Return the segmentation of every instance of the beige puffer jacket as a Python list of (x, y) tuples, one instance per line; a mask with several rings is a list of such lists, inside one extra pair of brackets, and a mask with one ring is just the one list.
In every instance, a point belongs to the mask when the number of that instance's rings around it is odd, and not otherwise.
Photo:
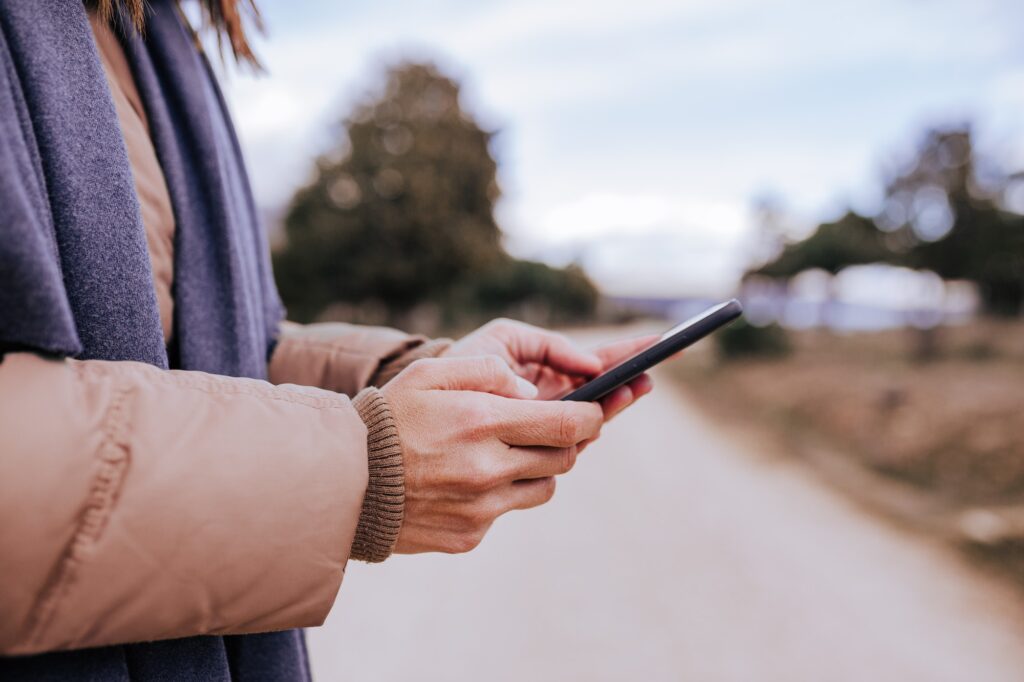
[[(386, 329), (329, 324), (305, 327), (285, 325), (270, 364), (270, 383), (183, 371), (163, 371), (138, 363), (46, 359), (29, 353), (11, 353), (0, 359), (0, 656), (206, 634), (246, 633), (320, 624), (331, 607), (349, 556), (379, 560), (388, 554), (398, 533), (394, 501), (372, 489), (384, 461), (399, 460), (396, 434), (388, 434), (381, 399), (365, 392), (350, 402), (367, 384), (381, 385), (413, 360), (439, 353), (444, 345)], [(120, 45), (110, 28), (93, 17), (93, 27), (136, 180), (165, 335), (172, 333), (173, 214), (142, 106)], [(369, 445), (362, 415), (372, 425)]]
[(30, 353), (9, 353), (0, 364), (0, 654), (10, 655), (214, 633), (247, 633), (321, 624), (334, 601), (355, 536), (368, 476), (366, 427), (349, 398), (372, 380), (378, 383), (427, 350), (418, 339), (390, 330), (330, 324), (287, 328), (271, 363), (271, 380), (317, 385), (328, 390), (180, 371), (164, 371), (139, 363), (46, 359)]

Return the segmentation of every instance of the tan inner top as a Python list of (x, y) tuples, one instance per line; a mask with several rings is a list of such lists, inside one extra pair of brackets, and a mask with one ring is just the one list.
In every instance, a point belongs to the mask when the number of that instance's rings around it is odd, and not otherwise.
[(156, 294), (165, 342), (169, 341), (173, 332), (174, 306), (172, 291), (174, 272), (174, 244), (175, 218), (164, 175), (151, 139), (147, 115), (136, 87), (124, 50), (110, 25), (90, 11), (90, 22), (121, 127), (140, 205), (142, 221), (145, 229)]

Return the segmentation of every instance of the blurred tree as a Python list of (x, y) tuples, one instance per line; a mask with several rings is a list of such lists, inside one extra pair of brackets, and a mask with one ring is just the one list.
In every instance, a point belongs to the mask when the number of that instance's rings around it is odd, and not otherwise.
[(279, 253), (275, 264), (283, 297), (300, 317), (309, 318), (330, 302), (378, 299), (400, 311), (444, 292), (458, 277), (485, 270), (500, 254), (500, 233), (492, 212), (497, 197), (496, 164), (488, 149), (491, 134), (481, 129), (460, 107), (458, 85), (429, 64), (402, 64), (390, 70), (383, 94), (359, 103), (345, 123), (348, 150), (335, 154), (340, 160), (320, 159), (314, 182), (295, 196), (285, 218), (287, 247)]
[(467, 295), (471, 307), (490, 317), (504, 315), (524, 305), (529, 306), (545, 319), (536, 321), (547, 323), (586, 319), (592, 314), (598, 303), (598, 292), (580, 267), (571, 265), (564, 269), (557, 269), (539, 262), (506, 258), (499, 265), (473, 278), (469, 285)]
[(879, 228), (889, 231), (888, 242), (907, 266), (934, 271), (945, 279), (966, 279), (978, 283), (986, 311), (997, 314), (1019, 314), (1024, 306), (1024, 217), (1005, 210), (1001, 204), (1009, 176), (977, 154), (969, 125), (948, 129), (930, 130), (925, 134), (911, 163), (906, 170), (897, 174), (886, 183), (886, 202), (878, 220)]
[(848, 211), (836, 221), (819, 225), (813, 233), (803, 240), (788, 245), (771, 261), (753, 270), (749, 273), (775, 278), (790, 278), (806, 270), (819, 268), (834, 274), (851, 265), (894, 261), (897, 257), (885, 243), (884, 235), (878, 230), (873, 221), (852, 211)]
[(833, 273), (851, 265), (879, 262), (930, 270), (947, 279), (966, 279), (978, 284), (986, 311), (996, 314), (1018, 314), (1024, 311), (1024, 217), (1005, 210), (1001, 204), (1009, 176), (976, 154), (969, 126), (927, 131), (909, 163), (886, 182), (884, 208), (874, 220), (849, 212), (837, 221), (820, 225), (807, 239), (787, 245), (774, 259), (752, 270), (749, 274), (787, 279), (804, 270), (818, 267)]
[(718, 331), (714, 337), (719, 356), (723, 359), (730, 360), (740, 358), (776, 358), (788, 355), (792, 350), (788, 335), (780, 325), (774, 323), (766, 326), (755, 326), (742, 319)]
[(345, 139), (333, 153), (318, 160), (314, 181), (295, 195), (284, 219), (286, 243), (275, 255), (275, 272), (282, 296), (294, 320), (311, 320), (333, 302), (382, 302), (392, 322), (420, 304), (476, 306), (501, 315), (499, 302), (508, 306), (543, 290), (554, 295), (547, 304), (558, 307), (564, 299), (556, 291), (569, 283), (587, 288), (590, 304), (570, 303), (583, 315), (594, 310), (597, 292), (581, 273), (568, 273), (538, 264), (517, 262), (505, 253), (492, 209), (499, 195), (495, 161), (488, 148), (493, 134), (482, 129), (461, 106), (459, 84), (428, 63), (403, 63), (389, 69), (383, 91), (365, 98), (344, 122)]

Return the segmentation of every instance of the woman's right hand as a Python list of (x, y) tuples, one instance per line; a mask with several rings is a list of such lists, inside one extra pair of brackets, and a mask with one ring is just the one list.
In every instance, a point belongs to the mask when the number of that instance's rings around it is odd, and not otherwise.
[(603, 421), (602, 407), (594, 403), (533, 400), (537, 389), (514, 373), (497, 355), (480, 357), (427, 359), (413, 363), (382, 389), (390, 405), (402, 444), (405, 485), (405, 516), (395, 550), (398, 554), (434, 551), (453, 553), (467, 552), (477, 546), (495, 519), (506, 511), (534, 507), (549, 501), (555, 490), (554, 476), (571, 470), (581, 445), (598, 437)]

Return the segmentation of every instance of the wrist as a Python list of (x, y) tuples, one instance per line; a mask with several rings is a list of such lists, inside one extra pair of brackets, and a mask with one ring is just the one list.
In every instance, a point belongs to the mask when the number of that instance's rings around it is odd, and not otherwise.
[(380, 387), (386, 384), (408, 366), (417, 360), (438, 357), (442, 356), (452, 344), (451, 339), (439, 338), (427, 341), (419, 345), (380, 367), (371, 381), (371, 385)]
[(402, 454), (397, 426), (386, 398), (377, 388), (363, 389), (353, 400), (353, 404), (367, 428), (367, 443), (369, 478), (361, 512), (351, 550), (352, 558), (370, 562), (384, 561), (394, 551), (404, 516), (405, 494)]

